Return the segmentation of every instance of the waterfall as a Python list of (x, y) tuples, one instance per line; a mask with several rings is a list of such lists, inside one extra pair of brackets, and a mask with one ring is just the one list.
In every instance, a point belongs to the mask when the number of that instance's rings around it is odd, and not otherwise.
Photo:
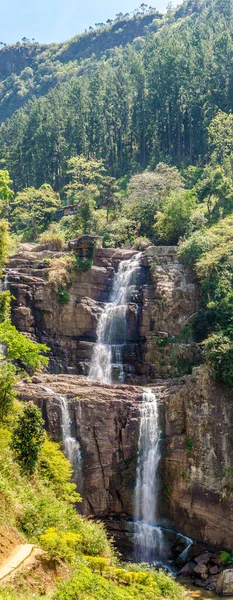
[(97, 328), (97, 342), (95, 345), (90, 367), (89, 376), (89, 380), (104, 383), (112, 383), (112, 366), (116, 363), (119, 375), (118, 376), (120, 381), (124, 382), (124, 375), (122, 359), (122, 349), (126, 342), (127, 320), (126, 322), (127, 310), (127, 304), (130, 300), (132, 290), (131, 286), (134, 284), (136, 275), (140, 264), (141, 253), (138, 253), (131, 258), (120, 262), (118, 270), (115, 274), (113, 282), (113, 289), (110, 297), (110, 301), (105, 307), (100, 317)]
[(149, 562), (156, 560), (162, 561), (164, 548), (163, 547), (163, 534), (161, 528), (156, 525), (158, 517), (157, 512), (158, 490), (158, 467), (160, 459), (160, 433), (158, 413), (158, 406), (156, 397), (152, 390), (148, 389), (143, 391), (143, 400), (140, 409), (140, 425), (138, 455), (134, 509), (135, 522), (134, 525), (134, 543), (136, 560)]
[(62, 441), (64, 452), (66, 456), (69, 460), (73, 468), (74, 474), (74, 479), (76, 483), (78, 482), (80, 488), (81, 466), (81, 454), (79, 442), (77, 440), (72, 434), (72, 424), (69, 412), (69, 405), (66, 397), (60, 394), (55, 393), (52, 389), (44, 386), (41, 386), (43, 390), (54, 397), (59, 403), (61, 411), (61, 421), (62, 437)]
[(67, 400), (64, 396), (55, 394), (60, 402), (61, 413), (62, 419), (62, 431), (64, 451), (65, 454), (69, 460), (74, 470), (75, 480), (79, 478), (80, 473), (81, 469), (81, 455), (79, 442), (77, 440), (72, 434), (71, 429), (71, 419), (69, 414), (69, 410)]

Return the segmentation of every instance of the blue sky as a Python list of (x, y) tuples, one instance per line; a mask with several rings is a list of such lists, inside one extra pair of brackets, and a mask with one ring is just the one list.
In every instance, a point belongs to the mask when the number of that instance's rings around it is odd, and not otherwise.
[[(97, 3), (96, 0), (5, 0), (0, 0), (0, 41), (6, 43), (15, 43), (23, 37), (34, 38), (40, 43), (59, 42), (64, 41), (77, 34), (82, 32), (91, 25), (93, 25), (97, 22), (104, 22), (109, 18), (113, 18), (117, 12), (131, 12), (141, 4), (142, 0), (121, 0), (99, 0)], [(148, 5), (156, 6), (157, 9), (164, 12), (169, 0), (148, 1)]]

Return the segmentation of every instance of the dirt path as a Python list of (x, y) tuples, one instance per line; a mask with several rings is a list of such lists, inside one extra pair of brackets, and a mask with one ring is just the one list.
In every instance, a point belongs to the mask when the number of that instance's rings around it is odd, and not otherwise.
[(22, 544), (17, 546), (16, 546), (14, 550), (10, 556), (0, 564), (0, 584), (6, 578), (12, 574), (20, 567), (27, 563), (27, 559), (29, 559), (36, 549), (34, 545), (28, 544)]

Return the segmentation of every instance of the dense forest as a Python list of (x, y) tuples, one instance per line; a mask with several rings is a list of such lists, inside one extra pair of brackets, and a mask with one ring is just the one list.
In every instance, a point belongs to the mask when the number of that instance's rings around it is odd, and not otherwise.
[[(123, 246), (131, 243), (138, 249), (143, 239), (158, 244), (180, 244), (179, 252), (181, 259), (195, 269), (203, 290), (203, 310), (198, 314), (194, 327), (194, 334), (199, 342), (205, 341), (205, 349), (215, 375), (233, 385), (232, 357), (233, 353), (232, 306), (231, 229), (233, 206), (233, 169), (232, 162), (233, 130), (232, 103), (233, 80), (232, 3), (228, 0), (215, 0), (210, 2), (188, 1), (163, 15), (144, 5), (133, 17), (119, 15), (115, 21), (98, 27), (64, 44), (45, 47), (27, 42), (3, 48), (0, 52), (1, 100), (0, 156), (2, 169), (0, 187), (2, 217), (7, 218), (14, 236), (23, 241), (40, 239), (45, 242), (51, 240), (59, 247), (69, 239), (81, 233), (94, 233), (103, 237), (104, 246)], [(78, 204), (78, 213), (58, 219), (59, 211), (65, 205)]]

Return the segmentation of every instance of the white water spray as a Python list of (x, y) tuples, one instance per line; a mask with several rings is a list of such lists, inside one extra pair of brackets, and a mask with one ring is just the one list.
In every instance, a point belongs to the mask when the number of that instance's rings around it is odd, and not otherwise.
[(128, 260), (121, 261), (117, 272), (114, 277), (112, 295), (111, 293), (110, 301), (106, 306), (99, 319), (97, 330), (97, 342), (94, 348), (89, 374), (89, 380), (103, 383), (112, 383), (112, 367), (114, 363), (118, 366), (119, 380), (124, 382), (124, 374), (122, 360), (122, 349), (126, 341), (126, 337), (127, 323), (126, 319), (127, 311), (127, 303), (130, 298), (136, 274), (140, 264), (141, 253), (138, 253)]
[(161, 528), (157, 526), (158, 478), (158, 467), (160, 459), (160, 432), (158, 414), (158, 406), (156, 397), (152, 390), (148, 389), (143, 391), (143, 401), (140, 408), (140, 425), (138, 455), (138, 459), (136, 477), (135, 502), (134, 511), (135, 520), (134, 529), (134, 542), (136, 559), (151, 562), (151, 560), (163, 560), (163, 534)]

